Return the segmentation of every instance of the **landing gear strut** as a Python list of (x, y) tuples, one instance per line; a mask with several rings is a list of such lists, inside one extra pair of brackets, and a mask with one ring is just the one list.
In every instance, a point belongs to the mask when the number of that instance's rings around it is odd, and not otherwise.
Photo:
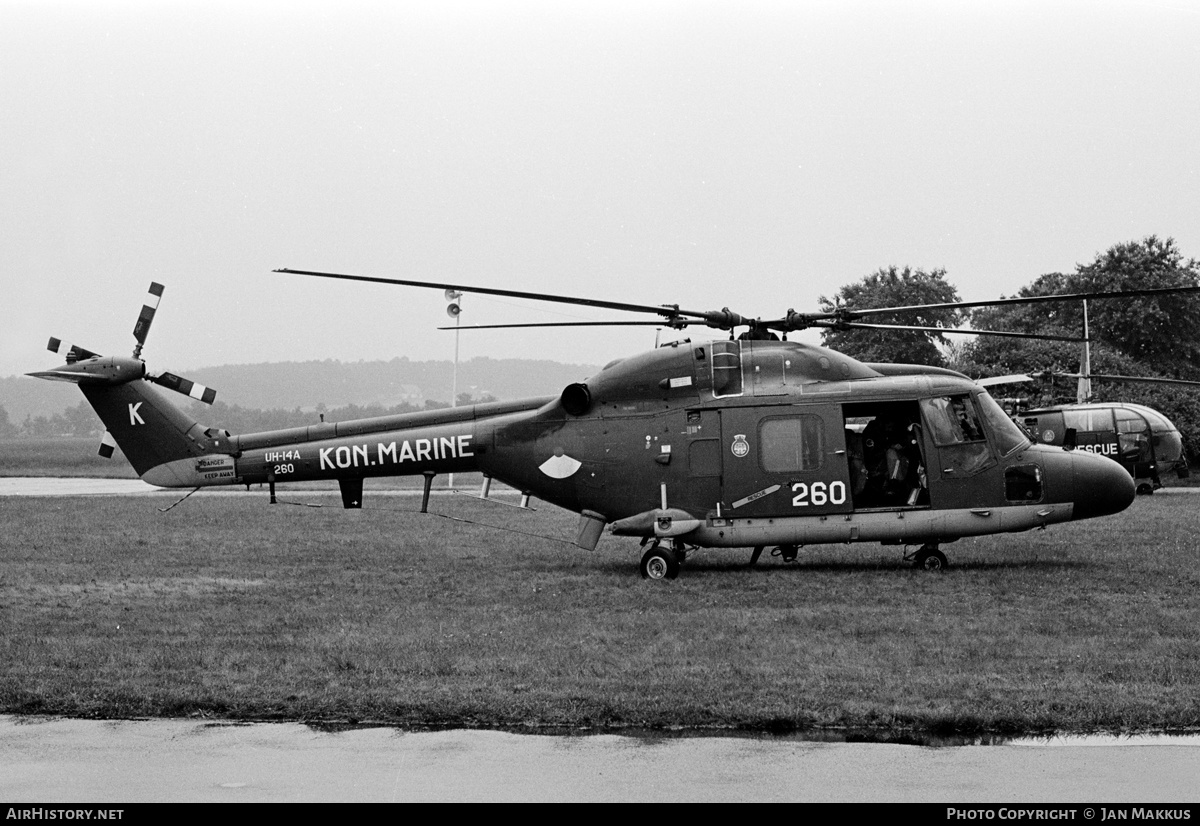
[(787, 563), (795, 562), (798, 556), (799, 547), (795, 545), (781, 545), (772, 550), (772, 555), (780, 556), (783, 561)]

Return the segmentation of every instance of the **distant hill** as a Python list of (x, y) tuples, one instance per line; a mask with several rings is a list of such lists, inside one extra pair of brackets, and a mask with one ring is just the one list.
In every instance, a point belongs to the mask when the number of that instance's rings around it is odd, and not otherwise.
[[(400, 356), (389, 361), (338, 362), (334, 360), (233, 365), (187, 370), (186, 377), (216, 389), (220, 402), (252, 409), (312, 409), (321, 403), (330, 408), (354, 404), (362, 406), (376, 404), (388, 407), (405, 402), (420, 406), (426, 401), (452, 402), (454, 369), (452, 361), (413, 361)], [(488, 394), (500, 400), (555, 394), (569, 383), (583, 380), (599, 371), (599, 366), (563, 364), (547, 360), (475, 358), (458, 363), (458, 392), (478, 397)], [(28, 416), (51, 416), (78, 405), (83, 399), (76, 388), (64, 383), (43, 381), (21, 376), (0, 378), (0, 407), (6, 408), (10, 422), (18, 424)]]

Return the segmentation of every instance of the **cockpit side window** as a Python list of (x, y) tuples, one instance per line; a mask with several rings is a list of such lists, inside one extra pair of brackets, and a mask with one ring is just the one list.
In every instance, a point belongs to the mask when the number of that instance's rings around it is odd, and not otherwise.
[(964, 395), (931, 398), (922, 401), (925, 415), (936, 445), (947, 446), (986, 440), (974, 403), (970, 396)]
[(920, 401), (923, 416), (932, 438), (940, 453), (943, 472), (969, 476), (982, 470), (995, 462), (984, 433), (974, 401), (968, 394), (928, 398)]

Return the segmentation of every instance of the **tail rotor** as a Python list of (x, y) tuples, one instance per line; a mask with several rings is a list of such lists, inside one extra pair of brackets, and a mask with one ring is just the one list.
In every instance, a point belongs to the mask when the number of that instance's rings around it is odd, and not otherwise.
[(133, 331), (134, 336), (137, 342), (133, 351), (133, 358), (139, 358), (152, 322), (155, 315), (165, 287), (157, 282), (152, 282), (147, 295), (147, 302), (143, 306)]
[(163, 284), (152, 282), (133, 331), (136, 343), (131, 357), (105, 356), (54, 337), (49, 339), (48, 350), (58, 354), (64, 359), (65, 364), (53, 370), (31, 373), (27, 375), (45, 379), (66, 381), (82, 385), (120, 385), (140, 378), (210, 405), (215, 401), (216, 393), (213, 389), (171, 372), (151, 373), (140, 356), (164, 290)]
[(47, 349), (51, 352), (56, 353), (63, 357), (67, 364), (73, 364), (79, 361), (98, 357), (98, 354), (92, 352), (54, 337), (50, 337)]
[(211, 405), (215, 401), (216, 391), (206, 386), (169, 372), (164, 372), (157, 375), (145, 375), (146, 380), (188, 396), (205, 404)]

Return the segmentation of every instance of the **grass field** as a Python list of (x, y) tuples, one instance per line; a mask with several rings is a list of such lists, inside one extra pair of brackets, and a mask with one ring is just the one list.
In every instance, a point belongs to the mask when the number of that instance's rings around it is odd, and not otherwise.
[(111, 458), (106, 459), (98, 455), (99, 439), (58, 438), (54, 439), (0, 439), (0, 476), (57, 476), (119, 478), (137, 478), (137, 475), (118, 449)]
[(678, 581), (649, 583), (637, 577), (638, 543), (606, 536), (594, 553), (571, 547), (576, 517), (547, 505), (532, 513), (460, 496), (435, 496), (431, 514), (419, 515), (417, 497), (370, 495), (362, 511), (342, 511), (334, 495), (281, 490), (283, 499), (326, 506), (267, 505), (266, 495), (198, 495), (163, 514), (172, 497), (2, 498), (0, 712), (100, 717), (173, 716), (409, 725), (592, 728), (721, 728), (782, 732), (830, 729), (873, 735), (1195, 730), (1200, 724), (1200, 572), (1197, 557), (1200, 497), (1180, 491), (1139, 498), (1125, 514), (1039, 532), (965, 540), (945, 546), (953, 567), (943, 574), (913, 572), (896, 549), (874, 545), (809, 547), (794, 565), (769, 557), (747, 570), (748, 552), (693, 553)]

